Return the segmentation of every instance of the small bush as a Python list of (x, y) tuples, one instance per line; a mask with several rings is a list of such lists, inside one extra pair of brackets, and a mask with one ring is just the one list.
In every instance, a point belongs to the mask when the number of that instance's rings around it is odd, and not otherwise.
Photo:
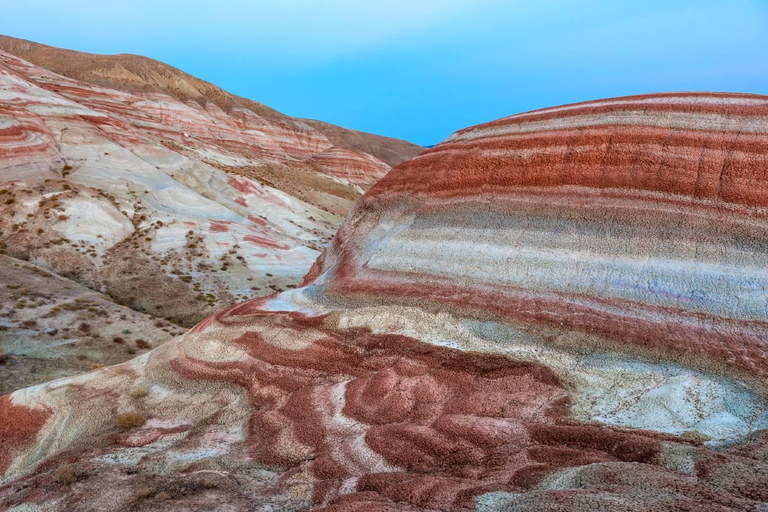
[(139, 349), (147, 349), (151, 348), (151, 345), (146, 341), (142, 339), (137, 339), (135, 342), (136, 347)]
[(74, 483), (78, 480), (78, 476), (76, 472), (70, 467), (60, 467), (56, 472), (53, 479), (57, 484), (62, 485), (69, 485)]
[(140, 413), (136, 412), (131, 412), (118, 415), (115, 420), (117, 426), (119, 430), (124, 431), (130, 430), (134, 428), (140, 427), (146, 423), (146, 416)]
[(121, 337), (114, 337), (113, 340), (113, 342), (120, 344), (124, 343), (126, 341)]
[(143, 385), (137, 385), (129, 391), (129, 396), (133, 398), (143, 398), (149, 394), (149, 390), (147, 386)]

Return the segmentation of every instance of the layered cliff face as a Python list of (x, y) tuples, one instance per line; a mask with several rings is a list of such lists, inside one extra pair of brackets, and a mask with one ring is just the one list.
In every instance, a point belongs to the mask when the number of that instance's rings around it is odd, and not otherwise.
[(41, 504), (60, 511), (79, 503), (149, 510), (214, 507), (226, 500), (232, 510), (263, 508), (339, 510), (762, 510), (768, 502), (768, 391), (766, 383), (768, 328), (768, 97), (722, 94), (669, 94), (607, 100), (522, 114), (460, 132), (432, 150), (398, 167), (365, 194), (299, 289), (233, 306), (204, 321), (184, 336), (127, 363), (13, 393), (0, 399), (0, 468), (7, 478), (0, 491), (2, 505)]

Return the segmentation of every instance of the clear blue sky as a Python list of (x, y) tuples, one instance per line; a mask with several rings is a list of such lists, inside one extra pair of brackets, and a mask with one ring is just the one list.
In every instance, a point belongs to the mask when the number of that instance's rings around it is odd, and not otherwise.
[(0, 33), (57, 46), (98, 53), (135, 53), (159, 59), (235, 93), (267, 104), (290, 115), (315, 118), (356, 129), (407, 139), (420, 144), (435, 144), (457, 129), (522, 111), (571, 102), (637, 93), (682, 90), (707, 90), (768, 93), (768, 0), (675, 1), (571, 0), (393, 0), (374, 2), (343, 0), (204, 0), (33, 0), (5, 1), (0, 9)]

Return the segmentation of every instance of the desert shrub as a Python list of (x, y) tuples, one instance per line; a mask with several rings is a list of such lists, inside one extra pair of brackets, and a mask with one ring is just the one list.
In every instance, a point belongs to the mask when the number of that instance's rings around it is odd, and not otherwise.
[(134, 387), (129, 391), (129, 396), (133, 398), (143, 398), (149, 394), (149, 390), (147, 386), (143, 385), (138, 385)]
[(147, 349), (151, 348), (151, 345), (146, 341), (142, 339), (137, 339), (135, 342), (136, 347), (139, 349)]
[(118, 415), (115, 420), (117, 426), (119, 430), (124, 431), (130, 430), (134, 428), (140, 427), (146, 423), (146, 415), (136, 412), (130, 412)]
[(78, 479), (78, 475), (75, 470), (70, 467), (64, 466), (66, 467), (60, 467), (56, 472), (53, 479), (57, 484), (62, 485), (69, 485), (76, 482)]
[(150, 498), (155, 495), (156, 491), (153, 487), (146, 486), (142, 486), (137, 489), (134, 494), (134, 499), (138, 501)]
[(126, 341), (121, 337), (116, 336), (116, 337), (113, 338), (113, 342), (120, 344), (122, 344)]

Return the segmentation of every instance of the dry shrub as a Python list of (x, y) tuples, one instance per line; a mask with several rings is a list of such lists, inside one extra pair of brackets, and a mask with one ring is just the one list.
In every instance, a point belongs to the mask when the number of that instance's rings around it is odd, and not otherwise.
[(149, 390), (147, 386), (143, 385), (137, 385), (129, 391), (129, 396), (133, 398), (141, 398), (146, 396), (149, 394)]
[(78, 476), (76, 472), (70, 467), (60, 467), (56, 472), (53, 478), (56, 483), (60, 485), (69, 485), (76, 482), (78, 480)]
[(144, 414), (136, 412), (131, 412), (118, 415), (115, 420), (117, 426), (121, 431), (125, 431), (142, 426), (146, 423), (146, 417)]

